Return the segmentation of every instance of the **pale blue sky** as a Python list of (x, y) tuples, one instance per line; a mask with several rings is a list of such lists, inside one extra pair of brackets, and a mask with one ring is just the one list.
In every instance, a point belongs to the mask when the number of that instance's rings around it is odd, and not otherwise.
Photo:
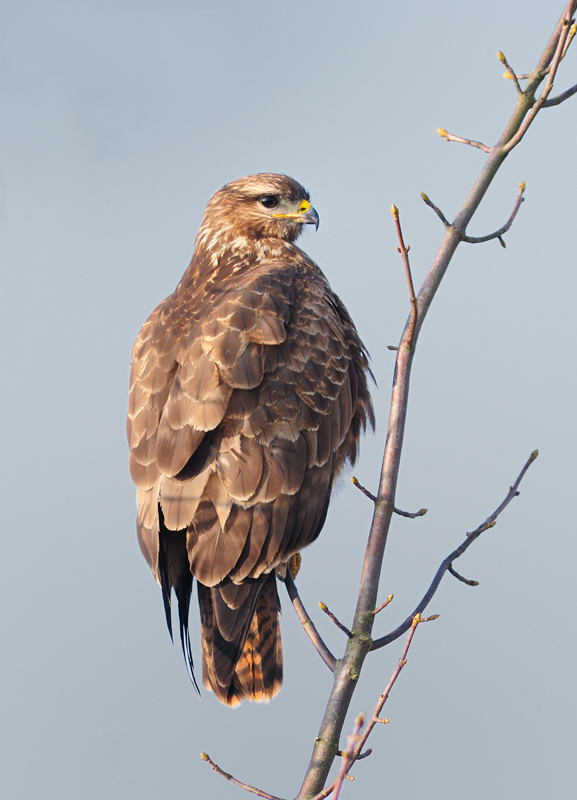
[[(259, 171), (287, 172), (306, 186), (322, 220), (318, 232), (306, 230), (300, 245), (317, 261), (349, 309), (373, 358), (378, 434), (366, 438), (356, 476), (371, 489), (377, 486), (394, 358), (385, 345), (398, 342), (409, 304), (389, 206), (398, 205), (418, 285), (442, 237), (442, 226), (418, 195), (425, 190), (450, 218), (459, 208), (484, 161), (482, 152), (440, 140), (436, 127), (493, 144), (513, 109), (515, 93), (495, 55), (501, 48), (519, 72), (534, 66), (563, 4), (488, 0), (481, 4), (317, 0), (304, 4), (251, 0), (112, 2), (22, 0), (5, 8), (5, 201), (2, 339), (4, 343), (3, 578), (0, 582), (1, 634), (0, 789), (9, 800), (138, 800), (243, 797), (199, 759), (200, 750), (241, 779), (288, 799), (297, 793), (330, 688), (329, 674), (303, 633), (282, 591), (285, 686), (271, 705), (225, 709), (206, 691), (199, 702), (165, 629), (161, 596), (136, 545), (134, 490), (128, 474), (124, 425), (131, 344), (152, 308), (173, 289), (187, 266), (204, 206), (214, 190), (235, 177)], [(575, 640), (572, 621), (576, 555), (575, 492), (575, 143), (577, 99), (545, 111), (500, 172), (468, 232), (481, 236), (505, 223), (521, 180), (527, 181), (527, 197), (503, 250), (498, 243), (460, 247), (423, 329), (415, 364), (397, 505), (431, 509), (425, 519), (394, 521), (380, 592), (396, 599), (377, 621), (376, 636), (396, 626), (416, 604), (442, 559), (498, 505), (533, 448), (542, 451), (512, 505), (457, 566), (481, 585), (474, 590), (447, 577), (429, 610), (442, 617), (419, 630), (407, 665), (385, 711), (392, 723), (374, 732), (372, 757), (358, 764), (343, 798), (396, 797), (413, 800), (570, 798), (575, 787)], [(349, 624), (371, 512), (370, 503), (345, 480), (334, 498), (323, 535), (304, 555), (299, 590), (335, 654), (343, 650), (342, 636), (316, 609), (321, 599)], [(370, 657), (350, 713), (371, 712), (403, 648), (402, 641)], [(577, 81), (577, 52), (570, 52), (556, 84), (559, 92)], [(199, 663), (198, 612), (194, 601), (190, 628)]]

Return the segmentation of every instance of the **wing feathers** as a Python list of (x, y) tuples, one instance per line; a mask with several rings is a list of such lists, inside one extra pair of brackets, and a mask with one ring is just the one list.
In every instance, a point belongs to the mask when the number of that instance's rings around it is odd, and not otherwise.
[(172, 477), (179, 473), (185, 466), (196, 449), (204, 438), (204, 430), (194, 430), (189, 424), (176, 429), (171, 426), (166, 414), (161, 418), (156, 446), (156, 463), (160, 471), (167, 476)]
[(192, 522), (210, 475), (210, 470), (206, 469), (194, 479), (186, 482), (176, 481), (164, 476), (161, 481), (160, 488), (160, 504), (163, 512), (166, 527), (170, 530), (179, 530), (187, 528)]

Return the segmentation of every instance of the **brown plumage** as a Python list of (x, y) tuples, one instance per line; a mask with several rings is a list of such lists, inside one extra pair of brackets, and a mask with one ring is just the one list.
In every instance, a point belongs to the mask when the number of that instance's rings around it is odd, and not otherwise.
[(133, 348), (128, 420), (131, 474), (137, 486), (138, 536), (141, 549), (162, 589), (168, 625), (171, 631), (170, 601), (173, 588), (178, 602), (181, 641), (192, 681), (194, 677), (188, 630), (188, 614), (193, 578), (197, 579), (202, 631), (203, 682), (224, 703), (233, 706), (244, 700), (268, 701), (278, 692), (282, 681), (282, 655), (276, 575), (282, 573), (289, 558), (316, 539), (324, 523), (333, 482), (346, 461), (355, 462), (360, 432), (374, 417), (367, 387), (368, 360), (350, 316), (318, 267), (293, 243), (305, 224), (319, 224), (304, 187), (285, 175), (263, 174), (241, 178), (223, 187), (210, 199), (197, 237), (194, 257), (174, 293), (156, 307), (142, 329)]

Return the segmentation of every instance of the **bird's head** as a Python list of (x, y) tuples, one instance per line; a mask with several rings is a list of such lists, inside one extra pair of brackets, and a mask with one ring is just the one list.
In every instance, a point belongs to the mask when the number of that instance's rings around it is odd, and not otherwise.
[(233, 236), (251, 239), (275, 238), (288, 242), (294, 242), (302, 231), (303, 225), (312, 223), (318, 229), (319, 221), (318, 214), (311, 205), (308, 192), (296, 181), (285, 175), (263, 173), (237, 179), (226, 185), (214, 194), (207, 206), (201, 229), (218, 235), (228, 228)]

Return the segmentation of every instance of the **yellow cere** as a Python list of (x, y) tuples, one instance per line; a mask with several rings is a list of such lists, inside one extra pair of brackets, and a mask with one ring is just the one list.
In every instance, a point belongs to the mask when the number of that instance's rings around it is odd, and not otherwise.
[(300, 203), (296, 214), (291, 214), (273, 213), (272, 216), (276, 218), (287, 218), (298, 219), (302, 215), (306, 213), (312, 207), (309, 201), (303, 199)]

